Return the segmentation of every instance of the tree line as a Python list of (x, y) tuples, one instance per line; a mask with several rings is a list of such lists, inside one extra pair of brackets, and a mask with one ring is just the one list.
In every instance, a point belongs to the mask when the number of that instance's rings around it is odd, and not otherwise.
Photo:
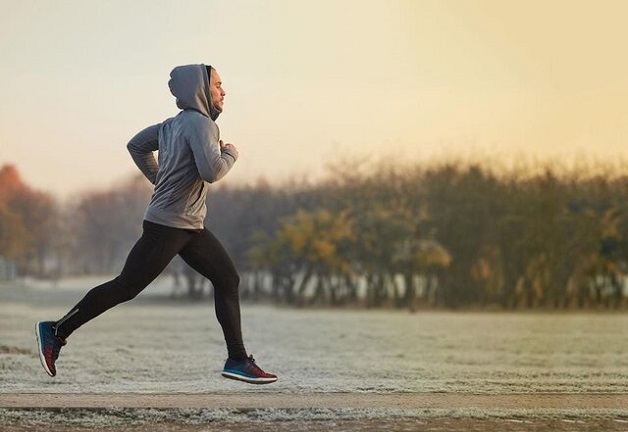
[[(427, 165), (392, 166), (380, 163), (354, 161), (330, 169), (326, 179), (315, 182), (291, 181), (273, 185), (263, 180), (244, 186), (231, 186), (227, 181), (211, 186), (207, 224), (226, 245), (242, 274), (242, 297), (299, 306), (316, 305), (421, 308), (499, 308), (503, 309), (626, 308), (624, 281), (627, 268), (628, 178), (619, 167), (599, 166), (565, 169), (556, 164), (505, 169), (492, 164), (453, 161)], [(140, 232), (143, 212), (150, 196), (150, 184), (141, 177), (134, 177), (106, 191), (89, 191), (62, 206), (45, 193), (35, 191), (22, 183), (14, 166), (0, 169), (0, 256), (17, 261), (20, 273), (55, 276), (91, 273), (117, 273)]]

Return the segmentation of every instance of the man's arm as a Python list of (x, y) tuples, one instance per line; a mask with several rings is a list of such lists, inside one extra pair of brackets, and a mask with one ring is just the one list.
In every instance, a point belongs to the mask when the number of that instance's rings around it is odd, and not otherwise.
[(239, 156), (238, 152), (234, 145), (230, 144), (224, 144), (219, 139), (218, 127), (212, 123), (210, 127), (206, 127), (206, 124), (196, 129), (194, 136), (190, 138), (189, 142), (199, 174), (203, 180), (212, 183), (219, 180), (227, 174)]
[(158, 150), (158, 134), (161, 123), (148, 127), (141, 131), (132, 138), (126, 146), (133, 160), (139, 169), (152, 184), (156, 184), (156, 179), (158, 168), (158, 164), (154, 157), (153, 152)]

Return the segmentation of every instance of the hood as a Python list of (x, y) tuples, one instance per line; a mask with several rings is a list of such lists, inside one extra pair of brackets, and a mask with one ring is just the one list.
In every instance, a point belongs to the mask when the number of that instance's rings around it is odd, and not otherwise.
[(208, 68), (203, 64), (187, 65), (175, 67), (170, 74), (170, 79), (168, 83), (171, 92), (176, 99), (177, 106), (182, 110), (191, 109), (195, 110), (215, 121), (218, 117), (220, 113), (211, 102)]

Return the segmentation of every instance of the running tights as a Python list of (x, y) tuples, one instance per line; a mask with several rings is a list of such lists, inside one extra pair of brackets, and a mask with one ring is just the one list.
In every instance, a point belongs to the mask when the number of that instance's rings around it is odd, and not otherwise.
[(209, 279), (214, 287), (215, 311), (225, 337), (229, 357), (235, 359), (245, 359), (247, 355), (242, 339), (238, 288), (239, 284), (239, 275), (231, 258), (218, 239), (208, 229), (196, 230), (178, 229), (144, 221), (143, 226), (143, 234), (132, 249), (120, 275), (114, 279), (90, 290), (78, 304), (72, 308), (68, 314), (55, 324), (56, 333), (59, 337), (66, 338), (82, 325), (116, 305), (133, 299), (157, 277), (177, 254), (191, 267), (205, 277)]

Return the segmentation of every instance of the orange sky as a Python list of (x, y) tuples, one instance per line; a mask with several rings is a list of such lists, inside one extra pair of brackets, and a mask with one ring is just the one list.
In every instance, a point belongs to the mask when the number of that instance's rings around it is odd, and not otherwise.
[(16, 163), (27, 183), (65, 197), (90, 187), (106, 187), (136, 171), (124, 145), (137, 130), (176, 114), (176, 108), (167, 88), (168, 71), (177, 64), (209, 62), (220, 71), (227, 93), (225, 111), (219, 121), (223, 139), (239, 146), (241, 158), (224, 182), (251, 181), (261, 176), (278, 179), (324, 172), (327, 163), (365, 155), (397, 161), (424, 161), (435, 157), (566, 158), (614, 160), (628, 157), (626, 141), (628, 134), (628, 61), (623, 51), (628, 32), (623, 21), (628, 14), (628, 1), (575, 1), (339, 0), (191, 1), (115, 0), (106, 2), (77, 0), (20, 2), (0, 0), (2, 37), (0, 43), (0, 163)]

